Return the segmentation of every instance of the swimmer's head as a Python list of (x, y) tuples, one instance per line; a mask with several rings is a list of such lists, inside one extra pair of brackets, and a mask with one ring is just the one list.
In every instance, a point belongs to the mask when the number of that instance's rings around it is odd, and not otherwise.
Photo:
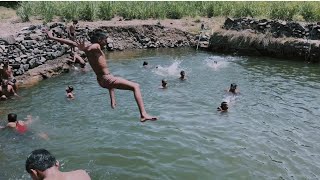
[(148, 62), (144, 61), (143, 64), (143, 66), (147, 66), (148, 64)]
[(68, 86), (66, 89), (66, 91), (67, 93), (71, 93), (74, 89), (72, 86)]
[(96, 31), (89, 33), (90, 41), (92, 44), (97, 43), (101, 46), (105, 46), (107, 43), (107, 34), (105, 33), (101, 30), (96, 30)]
[(86, 64), (84, 63), (82, 64), (80, 64), (81, 69), (82, 68), (85, 68)]
[(225, 111), (226, 110), (228, 110), (228, 106), (227, 102), (222, 102), (220, 108)]
[(8, 122), (16, 122), (17, 120), (17, 115), (15, 113), (11, 113), (9, 114), (8, 115)]
[(215, 64), (217, 64), (217, 61), (214, 61)]
[(235, 92), (236, 88), (237, 88), (237, 84), (233, 83), (230, 85), (230, 87), (229, 91), (231, 92)]
[(43, 172), (52, 167), (55, 166), (58, 168), (59, 164), (56, 160), (56, 158), (48, 151), (44, 149), (38, 149), (33, 151), (32, 151), (30, 155), (27, 158), (25, 165), (26, 170), (30, 175), (32, 178), (33, 179), (43, 179)]
[(185, 71), (182, 70), (180, 73), (181, 77), (184, 77), (185, 75)]
[(168, 80), (164, 79), (162, 81), (162, 87), (167, 87), (167, 81)]

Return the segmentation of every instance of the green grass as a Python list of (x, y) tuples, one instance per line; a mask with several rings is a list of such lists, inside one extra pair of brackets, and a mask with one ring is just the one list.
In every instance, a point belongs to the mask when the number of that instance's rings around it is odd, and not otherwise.
[(127, 19), (149, 19), (147, 18), (162, 19), (166, 18), (173, 19), (179, 19), (186, 16), (195, 17), (227, 17), (245, 17), (262, 18), (288, 20), (320, 21), (320, 2), (312, 1), (302, 1), (298, 2), (292, 1), (277, 2), (249, 1), (239, 1), (233, 2), (229, 1), (225, 2), (221, 1), (184, 1), (127, 1), (107, 1), (103, 2), (93, 1), (77, 1), (73, 2), (53, 1), (33, 1), (29, 2), (25, 1), (19, 3), (17, 10), (17, 15), (24, 21), (28, 21), (31, 16), (41, 16), (44, 21), (50, 21), (56, 16), (58, 16), (69, 21), (73, 19), (92, 21), (100, 19), (103, 20), (108, 20), (115, 16), (121, 16)]

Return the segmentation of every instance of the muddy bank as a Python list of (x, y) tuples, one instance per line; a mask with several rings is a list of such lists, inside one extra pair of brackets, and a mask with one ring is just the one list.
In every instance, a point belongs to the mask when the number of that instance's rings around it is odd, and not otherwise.
[(267, 20), (256, 20), (245, 18), (241, 18), (234, 20), (228, 19), (226, 20), (222, 29), (213, 33), (210, 39), (208, 51), (227, 53), (235, 53), (241, 55), (268, 56), (278, 58), (300, 60), (310, 62), (320, 62), (320, 49), (319, 45), (320, 29), (320, 25), (316, 24), (301, 24), (294, 22), (282, 22)]

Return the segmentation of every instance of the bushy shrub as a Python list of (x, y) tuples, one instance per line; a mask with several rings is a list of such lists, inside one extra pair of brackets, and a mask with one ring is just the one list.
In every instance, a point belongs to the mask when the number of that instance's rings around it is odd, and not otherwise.
[(98, 12), (98, 18), (104, 20), (109, 20), (113, 18), (113, 12), (114, 14), (112, 7), (112, 2), (108, 1), (104, 1), (99, 3)]
[(19, 5), (19, 9), (18, 7), (16, 14), (17, 12), (17, 14), (21, 19), (24, 23), (25, 22), (29, 21), (29, 18), (32, 14), (32, 10), (31, 3), (26, 1), (22, 1)]

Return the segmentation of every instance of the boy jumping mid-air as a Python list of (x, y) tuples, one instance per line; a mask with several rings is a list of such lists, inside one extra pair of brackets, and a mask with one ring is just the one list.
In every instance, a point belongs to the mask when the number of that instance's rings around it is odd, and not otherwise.
[(78, 47), (80, 50), (85, 52), (89, 62), (97, 77), (97, 80), (100, 86), (109, 90), (110, 97), (111, 101), (111, 107), (115, 109), (116, 103), (114, 89), (129, 90), (134, 91), (134, 96), (140, 111), (141, 122), (144, 122), (148, 120), (157, 120), (157, 118), (152, 116), (148, 115), (145, 109), (140, 89), (139, 84), (129, 81), (120, 77), (114, 77), (109, 71), (105, 55), (101, 49), (107, 44), (107, 35), (101, 31), (96, 31), (89, 35), (91, 44), (85, 46), (84, 39), (76, 42), (71, 40), (54, 37), (53, 36), (51, 31), (47, 31), (47, 34), (50, 40), (51, 39), (74, 47)]

